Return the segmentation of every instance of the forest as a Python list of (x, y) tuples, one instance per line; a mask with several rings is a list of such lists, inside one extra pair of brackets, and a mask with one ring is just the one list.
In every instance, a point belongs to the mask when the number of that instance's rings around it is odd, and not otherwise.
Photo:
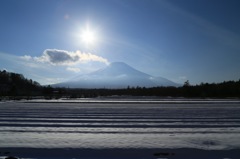
[(129, 86), (123, 89), (109, 89), (105, 88), (99, 89), (92, 89), (70, 88), (54, 88), (49, 85), (47, 86), (42, 86), (37, 82), (26, 78), (21, 74), (4, 71), (0, 71), (0, 100), (5, 99), (24, 99), (43, 98), (48, 99), (71, 98), (91, 98), (103, 96), (145, 96), (168, 97), (174, 97), (197, 98), (240, 98), (240, 79), (237, 81), (226, 81), (219, 83), (202, 83), (198, 85), (192, 85), (187, 81), (180, 87), (154, 87), (150, 88), (142, 87), (133, 87)]

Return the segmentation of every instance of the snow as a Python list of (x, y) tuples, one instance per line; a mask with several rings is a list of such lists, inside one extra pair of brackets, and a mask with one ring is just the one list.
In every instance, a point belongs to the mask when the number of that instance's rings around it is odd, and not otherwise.
[[(175, 159), (197, 158), (202, 159), (211, 158), (239, 158), (240, 154), (240, 106), (239, 101), (225, 101), (220, 100), (210, 101), (176, 101), (172, 103), (169, 101), (151, 103), (134, 100), (134, 102), (123, 102), (114, 100), (110, 103), (102, 100), (91, 102), (68, 101), (63, 100), (43, 102), (42, 100), (34, 101), (10, 102), (0, 103), (0, 159), (7, 155), (3, 152), (11, 152), (11, 155), (18, 156), (22, 158), (40, 158), (44, 159), (51, 158), (107, 158), (111, 159), (120, 158), (127, 158), (131, 159), (140, 158), (144, 158), (148, 159), (155, 158), (177, 158)], [(169, 154), (166, 156), (159, 154), (161, 152)], [(176, 155), (171, 156), (172, 152)]]
[(126, 64), (122, 62), (114, 62), (104, 68), (88, 74), (82, 75), (80, 75), (72, 79), (62, 83), (52, 85), (55, 87), (59, 87), (80, 88), (127, 88), (128, 86), (133, 87), (147, 87), (168, 86), (179, 86), (179, 84), (177, 84), (165, 78), (159, 77), (154, 77), (152, 76), (137, 70)]

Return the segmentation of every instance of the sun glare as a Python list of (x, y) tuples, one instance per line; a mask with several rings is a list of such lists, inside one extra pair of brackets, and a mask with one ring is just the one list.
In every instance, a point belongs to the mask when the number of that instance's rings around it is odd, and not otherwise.
[(88, 45), (92, 45), (96, 43), (97, 38), (96, 34), (92, 29), (91, 31), (88, 27), (87, 29), (83, 30), (81, 34), (81, 39), (84, 43)]

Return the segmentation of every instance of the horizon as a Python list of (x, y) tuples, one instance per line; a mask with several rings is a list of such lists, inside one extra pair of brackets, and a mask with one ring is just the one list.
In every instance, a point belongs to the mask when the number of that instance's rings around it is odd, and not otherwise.
[[(67, 79), (66, 81), (58, 82), (60, 83), (47, 84), (43, 85), (38, 82), (39, 81), (32, 81), (36, 82), (42, 86), (53, 86), (53, 88), (70, 88), (69, 84), (72, 85), (71, 88), (90, 89), (100, 89), (105, 88), (110, 89), (114, 88), (115, 89), (119, 89), (131, 87), (135, 88), (142, 88), (171, 87), (175, 87), (177, 88), (184, 87), (186, 84), (190, 86), (197, 86), (208, 85), (208, 84), (212, 85), (221, 84), (227, 82), (239, 82), (240, 80), (240, 79), (236, 80), (221, 81), (216, 83), (217, 82), (207, 83), (209, 82), (204, 82), (193, 84), (189, 82), (189, 80), (184, 81), (184, 83), (176, 83), (166, 78), (158, 76), (153, 76), (136, 69), (127, 64), (123, 62), (112, 62), (107, 64), (107, 66), (86, 74), (81, 74), (76, 76), (71, 79)], [(171, 83), (170, 85), (166, 85), (163, 83), (159, 85), (151, 86), (144, 85), (128, 84), (125, 86), (116, 87), (112, 86), (108, 87), (104, 86), (101, 86), (102, 83), (97, 83), (100, 84), (96, 87), (93, 86), (89, 87), (82, 85), (81, 81), (85, 81), (87, 77), (88, 78), (90, 78), (88, 80), (92, 81), (93, 80), (91, 76), (98, 79), (98, 78), (102, 80), (105, 79), (106, 84), (107, 83), (111, 81), (108, 81), (113, 79), (111, 78), (115, 78), (115, 82), (119, 82), (119, 80), (124, 80), (122, 77), (128, 75), (126, 76), (130, 75), (128, 78), (132, 78), (131, 76), (132, 74), (129, 74), (129, 70), (131, 73), (133, 71), (138, 74), (140, 73), (140, 76), (145, 75), (143, 76), (147, 76), (151, 77), (148, 79), (155, 79), (159, 78), (163, 80), (165, 80)], [(10, 72), (6, 70), (0, 70), (0, 72), (5, 71), (8, 73), (18, 74), (23, 76), (26, 80), (32, 80), (25, 77), (24, 74), (14, 72)], [(126, 73), (122, 74), (122, 67), (126, 67), (129, 69), (128, 70), (124, 70), (125, 72)], [(99, 73), (104, 72), (106, 72), (107, 69), (108, 74), (104, 74), (101, 76), (99, 76)], [(78, 81), (80, 85), (76, 86), (75, 87), (76, 81)], [(106, 75), (110, 77), (110, 79), (106, 79)], [(133, 74), (133, 79), (137, 77)], [(120, 69), (119, 71), (118, 67), (120, 63)], [(113, 72), (114, 69), (116, 71), (117, 68), (117, 72)], [(75, 80), (77, 79), (82, 79), (80, 80)], [(121, 78), (119, 78), (119, 74), (120, 76)], [(111, 70), (111, 72), (108, 71)], [(112, 75), (115, 74), (117, 75)], [(162, 81), (157, 81), (160, 82)]]
[(105, 0), (100, 3), (96, 0), (88, 1), (75, 1), (55, 0), (49, 1), (45, 0), (39, 1), (24, 0), (20, 1), (14, 0), (0, 2), (0, 16), (1, 22), (0, 31), (1, 35), (0, 40), (0, 70), (5, 70), (22, 74), (26, 77), (45, 85), (62, 82), (77, 76), (89, 73), (105, 67), (111, 63), (116, 62), (123, 62), (140, 71), (153, 76), (158, 76), (166, 78), (176, 83), (183, 83), (188, 80), (193, 85), (202, 83), (217, 83), (231, 80), (235, 81), (239, 80), (240, 76), (239, 67), (240, 69), (240, 23), (239, 18), (240, 12), (238, 8), (240, 2), (236, 0), (228, 1), (216, 1), (198, 0), (194, 1), (188, 0), (184, 0), (180, 2), (176, 0), (167, 1), (163, 0), (149, 1)]

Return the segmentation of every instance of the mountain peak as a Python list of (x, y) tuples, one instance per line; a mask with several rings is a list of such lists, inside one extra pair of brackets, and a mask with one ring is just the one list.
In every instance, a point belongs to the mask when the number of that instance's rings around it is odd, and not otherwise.
[(114, 62), (103, 68), (88, 74), (84, 75), (80, 75), (71, 80), (68, 81), (63, 83), (57, 84), (54, 86), (66, 86), (74, 88), (126, 88), (129, 86), (134, 87), (138, 86), (143, 87), (147, 87), (168, 86), (176, 86), (176, 83), (175, 83), (164, 78), (157, 78), (145, 73), (138, 70), (134, 68), (123, 62)]
[(123, 62), (112, 62), (112, 64), (111, 62), (109, 66), (115, 66), (113, 67), (122, 66), (126, 66), (131, 67), (129, 65)]
[(127, 69), (124, 71), (131, 69), (132, 71), (133, 68), (127, 64), (123, 62), (112, 62), (111, 64), (106, 67), (106, 68), (117, 69), (118, 71), (123, 69)]
[(112, 63), (106, 67), (104, 68), (91, 73), (91, 74), (105, 76), (112, 76), (110, 77), (122, 75), (137, 76), (145, 76), (149, 77), (151, 75), (148, 75), (142, 72), (137, 70), (134, 68), (123, 62), (114, 62)]

